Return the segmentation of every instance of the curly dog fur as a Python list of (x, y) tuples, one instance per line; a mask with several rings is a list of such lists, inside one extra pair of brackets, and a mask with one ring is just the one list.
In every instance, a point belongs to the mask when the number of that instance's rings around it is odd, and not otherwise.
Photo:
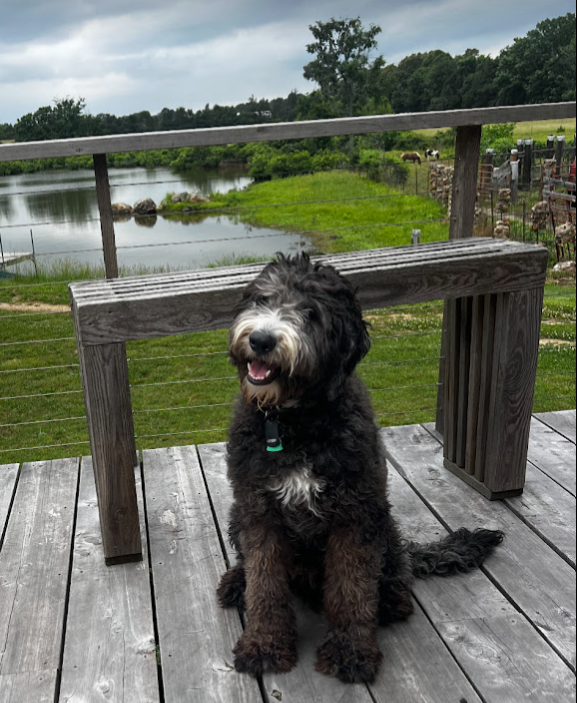
[(353, 371), (369, 349), (370, 339), (352, 285), (331, 266), (312, 263), (306, 255), (272, 261), (244, 291), (230, 331), (230, 360), (238, 369), (242, 391), (232, 419), (228, 448), (228, 471), (234, 495), (228, 534), (238, 554), (238, 563), (223, 576), (217, 592), (222, 607), (239, 607), (246, 612), (246, 627), (234, 650), (236, 670), (258, 676), (266, 671), (289, 672), (297, 663), (296, 622), (291, 602), (294, 594), (325, 615), (329, 631), (317, 651), (316, 669), (347, 682), (372, 682), (383, 658), (377, 644), (377, 627), (407, 618), (413, 610), (411, 588), (414, 578), (476, 569), (502, 538), (502, 532), (462, 529), (439, 542), (422, 546), (404, 541), (391, 514), (388, 497), (385, 454), (366, 388)]

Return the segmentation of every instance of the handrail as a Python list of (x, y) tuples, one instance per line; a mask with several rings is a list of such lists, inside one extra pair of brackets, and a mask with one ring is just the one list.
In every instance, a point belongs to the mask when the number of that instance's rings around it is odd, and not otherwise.
[(24, 142), (0, 145), (0, 162), (44, 158), (79, 156), (200, 146), (213, 146), (237, 143), (260, 142), (290, 139), (355, 135), (394, 131), (436, 129), (500, 123), (574, 118), (577, 114), (575, 102), (557, 103), (414, 113), (410, 113), (256, 125), (101, 136), (34, 142)]

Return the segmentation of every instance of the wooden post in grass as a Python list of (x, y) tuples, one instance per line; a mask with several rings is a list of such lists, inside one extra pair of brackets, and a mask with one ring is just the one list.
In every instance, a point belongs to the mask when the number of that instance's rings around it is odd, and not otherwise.
[(522, 183), (523, 190), (530, 191), (532, 178), (531, 176), (533, 157), (533, 139), (526, 139), (524, 142), (524, 156), (523, 160)]
[(557, 176), (560, 177), (560, 170), (562, 163), (563, 159), (563, 155), (565, 147), (565, 135), (558, 135), (555, 150), (555, 156), (557, 171)]

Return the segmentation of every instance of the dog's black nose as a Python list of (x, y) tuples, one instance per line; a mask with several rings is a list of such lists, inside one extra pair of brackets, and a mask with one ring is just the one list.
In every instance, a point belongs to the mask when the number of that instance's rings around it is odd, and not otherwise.
[(273, 350), (277, 342), (274, 336), (268, 332), (259, 330), (252, 332), (249, 338), (249, 343), (251, 348), (257, 355), (262, 356)]

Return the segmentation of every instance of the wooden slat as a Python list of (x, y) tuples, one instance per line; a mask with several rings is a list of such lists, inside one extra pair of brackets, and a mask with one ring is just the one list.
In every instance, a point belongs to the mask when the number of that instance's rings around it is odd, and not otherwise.
[(465, 469), (469, 398), (471, 347), (472, 309), (473, 297), (459, 299), (460, 313), (460, 320), (459, 365), (458, 370), (459, 376), (457, 401), (456, 462), (460, 468)]
[[(71, 701), (95, 702), (110, 698), (117, 703), (156, 703), (160, 701), (149, 570), (146, 547), (144, 542), (144, 561), (107, 567), (104, 562), (95, 485), (91, 457), (85, 457), (82, 461), (65, 643), (60, 691), (60, 703)], [(138, 469), (136, 479), (141, 518), (143, 515), (140, 474)]]
[(445, 361), (444, 366), (445, 374), (443, 387), (444, 391), (444, 437), (445, 457), (452, 462), (456, 462), (457, 444), (457, 424), (458, 416), (457, 412), (459, 387), (459, 360), (461, 336), (458, 332), (460, 325), (460, 305), (458, 299), (447, 301), (445, 306), (446, 318), (446, 326)]
[(534, 289), (518, 293), (510, 293), (498, 297), (497, 320), (495, 335), (495, 355), (491, 383), (491, 398), (484, 478), (484, 482), (488, 489), (496, 493), (523, 488), (538, 354), (543, 289)]
[(495, 349), (495, 326), (498, 295), (488, 294), (483, 297), (483, 323), (481, 345), (481, 369), (478, 417), (476, 432), (475, 479), (480, 482), (484, 481), (487, 437), (489, 429), (491, 405), (490, 400), (491, 382)]
[(57, 684), (57, 670), (52, 670), (39, 673), (31, 673), (27, 672), (19, 674), (0, 675), (0, 702), (5, 703), (54, 703), (54, 694)]
[[(561, 699), (570, 689), (573, 677), (569, 669), (541, 638), (528, 621), (519, 615), (509, 601), (480, 570), (468, 574), (443, 578), (434, 577), (416, 582), (414, 591), (427, 616), (485, 703), (531, 700), (534, 691), (548, 689), (548, 694), (557, 693)], [(389, 491), (392, 505), (404, 535), (421, 543), (438, 540), (447, 533), (409, 485), (393, 468), (389, 470)], [(452, 681), (445, 690), (445, 701), (469, 700), (469, 696)], [(421, 452), (411, 456), (410, 445), (405, 457), (408, 462), (416, 462), (416, 470), (424, 471)], [(498, 551), (487, 563), (498, 558)], [(470, 518), (462, 523), (471, 526)], [(399, 469), (404, 473), (405, 463)], [(426, 658), (422, 665), (429, 664)]]
[(562, 486), (574, 496), (576, 495), (576, 480), (575, 447), (571, 442), (536, 418), (532, 418), (529, 441), (528, 458), (532, 463)]
[[(78, 459), (66, 459), (24, 464), (21, 473), (0, 559), (0, 681), (4, 676), (27, 675), (31, 688), (31, 697), (23, 697), (19, 700), (36, 700), (35, 696), (54, 697), (54, 672), (59, 669), (73, 531), (74, 514), (78, 477)], [(22, 691), (26, 684), (26, 676), (17, 676), (18, 690)], [(13, 684), (0, 682), (0, 690)]]
[(475, 296), (472, 301), (470, 351), (470, 366), (468, 382), (468, 402), (466, 428), (465, 457), (464, 467), (467, 474), (474, 476), (476, 459), (481, 395), (481, 380), (483, 361), (482, 348), (485, 296)]
[(522, 496), (506, 499), (505, 503), (555, 550), (560, 554), (575, 568), (576, 564), (576, 544), (575, 540), (576, 526), (575, 499), (572, 495), (541, 471), (528, 462), (526, 481)]
[(16, 486), (19, 470), (19, 464), (0, 465), (0, 547), (1, 545), (1, 540), (6, 524), (10, 507)]
[(561, 411), (538, 413), (534, 416), (539, 420), (575, 444), (577, 442), (576, 419), (576, 410)]
[(232, 649), (242, 631), (239, 614), (218, 608), (215, 594), (219, 578), (226, 566), (194, 446), (169, 449), (144, 450), (143, 464), (150, 546), (164, 691), (166, 703), (201, 700), (205, 703), (227, 701), (254, 703), (260, 700), (258, 683), (250, 677), (237, 675), (232, 665)]
[(235, 143), (262, 142), (278, 140), (374, 133), (452, 127), (525, 121), (572, 118), (576, 114), (574, 102), (548, 104), (416, 113), (322, 120), (235, 127), (229, 127), (93, 137), (0, 145), (0, 161), (8, 161), (40, 158), (115, 153), (121, 152), (199, 146), (223, 145)]
[[(385, 656), (382, 673), (370, 688), (374, 700), (390, 703), (445, 703), (457, 694), (472, 703), (480, 700), (459, 668), (448, 654), (439, 637), (418, 606), (415, 614), (406, 622), (379, 630), (379, 644)], [(336, 680), (314, 672), (315, 651), (327, 630), (321, 618), (297, 605), (299, 636), (299, 664), (290, 674), (281, 676), (265, 675), (265, 687), (271, 703), (275, 700), (269, 692), (276, 689), (282, 696), (282, 701), (297, 703), (344, 701), (358, 703), (371, 700), (363, 687), (345, 685)], [(203, 445), (198, 448), (205, 476), (221, 531), (225, 534), (232, 494), (226, 475), (225, 448), (223, 444)], [(227, 542), (227, 549), (230, 561), (234, 562), (234, 554)]]
[[(384, 253), (372, 265), (338, 267), (359, 290), (359, 299), (364, 308), (371, 308), (465, 296), (488, 292), (513, 291), (543, 286), (548, 253), (541, 247), (509, 247), (480, 253), (475, 248), (469, 253), (460, 253), (458, 257), (451, 255), (452, 243), (445, 243), (447, 256), (413, 258), (389, 265)], [(226, 327), (232, 319), (232, 310), (239, 298), (240, 291), (254, 276), (252, 269), (249, 276), (225, 280), (215, 276), (201, 285), (189, 284), (169, 288), (161, 294), (146, 291), (146, 281), (143, 277), (144, 290), (123, 296), (110, 284), (110, 295), (104, 298), (97, 293), (94, 300), (90, 299), (87, 286), (70, 285), (71, 295), (77, 308), (77, 322), (83, 344), (88, 345), (117, 342)]]
[(575, 670), (575, 607), (574, 570), (501, 502), (495, 501), (490, 502), (451, 473), (445, 470), (441, 460), (443, 447), (421, 426), (407, 426), (383, 430), (387, 451), (395, 466), (399, 466), (415, 489), (440, 518), (453, 530), (463, 525), (470, 527), (484, 527), (503, 530), (506, 538), (495, 556), (486, 562), (484, 569), (540, 632), (543, 637)]

